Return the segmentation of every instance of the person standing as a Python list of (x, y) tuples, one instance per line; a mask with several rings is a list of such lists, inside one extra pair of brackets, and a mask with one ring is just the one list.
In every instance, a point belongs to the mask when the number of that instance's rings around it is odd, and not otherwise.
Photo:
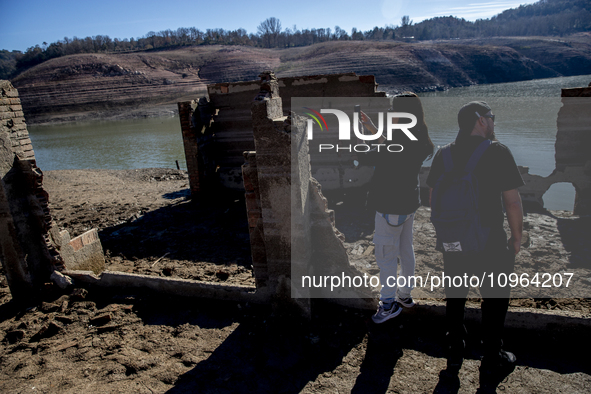
[[(373, 239), (375, 246), (375, 257), (380, 270), (381, 291), (378, 309), (372, 318), (375, 323), (382, 323), (400, 314), (403, 307), (411, 307), (415, 305), (410, 293), (414, 287), (409, 278), (415, 274), (415, 258), (413, 246), (413, 225), (415, 212), (420, 205), (419, 172), (423, 162), (433, 154), (434, 145), (430, 139), (421, 102), (416, 94), (407, 92), (393, 98), (391, 111), (414, 114), (418, 123), (408, 130), (418, 139), (414, 142), (403, 133), (394, 133), (389, 143), (398, 144), (404, 148), (399, 152), (391, 152), (385, 149), (369, 153), (362, 158), (365, 164), (375, 165), (374, 174), (370, 183), (368, 198), (368, 206), (376, 211), (375, 218), (375, 233)], [(368, 116), (360, 111), (360, 119), (364, 127), (374, 135), (378, 131)], [(397, 287), (398, 272), (399, 264), (401, 281), (405, 286)], [(383, 135), (377, 142), (384, 143)], [(401, 120), (394, 118), (393, 124)]]
[[(497, 141), (494, 132), (494, 125), (495, 116), (487, 103), (480, 101), (474, 101), (463, 105), (458, 114), (459, 132), (455, 141), (449, 147), (454, 170), (465, 168), (470, 158), (477, 148), (487, 139), (493, 141), (484, 152), (478, 161), (472, 173), (476, 180), (478, 211), (481, 226), (489, 232), (483, 251), (443, 251), (444, 271), (446, 276), (469, 276), (493, 273), (495, 279), (500, 274), (508, 275), (514, 271), (515, 255), (520, 251), (523, 222), (523, 212), (520, 195), (517, 189), (524, 184), (511, 152), (507, 147)], [(483, 355), (480, 370), (485, 373), (513, 369), (516, 360), (515, 355), (502, 349), (502, 335), (506, 313), (509, 305), (510, 287), (493, 287), (486, 281), (480, 289), (482, 297)], [(463, 362), (466, 334), (464, 323), (464, 310), (469, 287), (451, 287), (445, 289), (446, 299), (446, 317), (448, 349), (447, 360), (447, 369), (458, 372)], [(435, 154), (427, 182), (431, 193), (445, 170), (445, 165), (442, 152), (447, 147), (443, 147)], [(504, 220), (503, 205), (506, 212), (511, 234), (509, 240), (503, 228)]]

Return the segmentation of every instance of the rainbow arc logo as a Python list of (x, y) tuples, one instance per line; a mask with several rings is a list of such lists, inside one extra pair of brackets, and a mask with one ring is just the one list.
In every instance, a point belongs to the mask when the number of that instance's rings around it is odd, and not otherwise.
[(324, 130), (322, 124), (319, 120), (318, 118), (320, 118), (324, 124), (325, 127), (328, 132), (328, 127), (326, 122), (323, 116), (318, 112), (308, 107), (302, 107), (305, 109), (313, 112), (313, 114), (309, 112), (304, 113), (308, 115), (314, 119), (319, 126), (322, 132)]

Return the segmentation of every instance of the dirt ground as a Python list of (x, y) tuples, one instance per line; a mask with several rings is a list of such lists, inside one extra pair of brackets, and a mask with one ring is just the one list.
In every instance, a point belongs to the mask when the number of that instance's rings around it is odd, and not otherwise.
[(200, 203), (191, 203), (188, 179), (185, 171), (157, 169), (142, 169), (123, 171), (83, 171), (81, 176), (79, 171), (51, 171), (44, 175), (44, 184), (50, 196), (50, 209), (60, 229), (67, 229), (73, 237), (93, 228), (97, 228), (106, 256), (107, 270), (161, 276), (169, 276), (213, 282), (223, 282), (254, 286), (250, 254), (250, 246), (244, 200), (241, 194), (226, 194), (223, 198), (205, 199)]
[[(505, 347), (517, 354), (518, 366), (509, 376), (480, 380), (478, 369), (480, 362), (479, 325), (470, 324), (466, 359), (458, 376), (445, 371), (444, 330), (442, 317), (408, 313), (381, 325), (371, 323), (371, 311), (357, 311), (314, 302), (312, 322), (301, 322), (271, 310), (266, 306), (161, 296), (140, 291), (112, 291), (76, 288), (63, 291), (48, 285), (41, 303), (23, 308), (13, 304), (4, 277), (0, 276), (0, 392), (15, 393), (77, 393), (90, 392), (113, 393), (337, 393), (514, 392), (537, 393), (588, 393), (591, 389), (591, 369), (586, 356), (591, 349), (588, 333), (575, 326), (557, 326), (542, 333), (524, 329), (507, 329)], [(160, 169), (118, 171), (98, 170), (52, 171), (45, 173), (44, 186), (49, 193), (51, 212), (58, 226), (76, 236), (91, 228), (98, 228), (109, 270), (254, 286), (244, 199), (240, 194), (190, 201), (187, 175), (183, 171)], [(589, 267), (588, 240), (589, 222), (584, 218), (570, 218), (566, 212), (550, 215), (529, 215), (526, 221), (529, 243), (524, 249), (524, 263), (543, 264), (549, 254), (552, 261), (567, 261), (584, 268)], [(346, 246), (356, 266), (371, 270), (371, 227), (363, 217), (347, 215), (345, 202), (334, 206), (338, 228), (348, 237)], [(566, 310), (588, 320), (590, 307), (589, 299), (530, 299), (512, 300), (512, 306)], [(421, 218), (416, 226), (417, 269), (438, 258), (430, 251), (432, 239)]]

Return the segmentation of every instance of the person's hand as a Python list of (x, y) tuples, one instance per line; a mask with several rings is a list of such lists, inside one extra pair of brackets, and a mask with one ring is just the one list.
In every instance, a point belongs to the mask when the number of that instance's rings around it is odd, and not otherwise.
[(360, 116), (360, 120), (364, 127), (368, 130), (373, 134), (377, 134), (377, 129), (370, 118), (362, 111), (359, 112)]
[(512, 237), (508, 240), (508, 244), (509, 250), (515, 251), (514, 252), (515, 256), (516, 255), (519, 253), (521, 246), (521, 242), (520, 238), (519, 240), (513, 237)]

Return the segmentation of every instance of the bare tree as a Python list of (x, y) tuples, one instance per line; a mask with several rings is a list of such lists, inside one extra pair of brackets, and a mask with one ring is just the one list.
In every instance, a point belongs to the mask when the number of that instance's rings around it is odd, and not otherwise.
[(338, 26), (339, 25), (335, 26), (334, 38), (337, 40), (348, 40), (349, 38), (349, 37), (346, 31)]
[(261, 23), (257, 28), (257, 32), (261, 37), (267, 45), (265, 46), (269, 47), (277, 45), (277, 39), (281, 31), (281, 23), (278, 19), (274, 17), (270, 17)]
[(402, 37), (406, 37), (411, 35), (411, 27), (413, 23), (413, 19), (411, 21), (408, 15), (404, 15), (401, 19), (401, 24), (400, 29), (402, 32)]
[(413, 24), (413, 20), (410, 20), (409, 16), (407, 15), (406, 15), (401, 18), (401, 27), (411, 26)]

